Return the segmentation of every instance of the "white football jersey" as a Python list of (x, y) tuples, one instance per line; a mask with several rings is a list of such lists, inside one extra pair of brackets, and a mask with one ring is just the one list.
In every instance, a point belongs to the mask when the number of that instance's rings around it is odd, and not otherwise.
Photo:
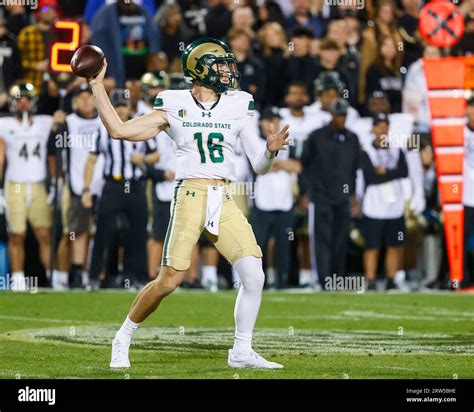
[(68, 144), (66, 160), (66, 180), (72, 192), (79, 197), (82, 194), (84, 185), (84, 172), (88, 156), (92, 147), (100, 134), (101, 122), (99, 116), (89, 119), (83, 118), (74, 113), (67, 116), (66, 121), (68, 129), (68, 135), (69, 139)]
[(5, 178), (10, 181), (18, 183), (37, 183), (45, 180), (47, 175), (47, 147), (50, 133), (53, 121), (53, 117), (46, 115), (34, 115), (31, 124), (24, 128), (21, 121), (14, 117), (8, 117), (0, 118), (0, 137), (3, 138), (6, 144), (6, 152), (7, 168)]
[(253, 97), (248, 93), (241, 91), (233, 91), (222, 94), (217, 102), (208, 110), (195, 100), (190, 90), (168, 90), (160, 93), (156, 98), (154, 108), (166, 111), (170, 126), (167, 132), (177, 144), (177, 168), (176, 179), (197, 178), (203, 178), (236, 180), (236, 165), (234, 149), (239, 135), (243, 128), (253, 127), (252, 120), (254, 113), (254, 104)]
[(288, 108), (283, 108), (279, 111), (281, 118), (281, 125), (289, 124), (289, 135), (293, 142), (295, 155), (298, 160), (301, 157), (304, 143), (308, 137), (310, 133), (326, 125), (327, 117), (318, 115), (313, 111), (309, 110), (309, 105), (303, 108), (304, 115), (301, 117), (297, 117), (293, 116)]

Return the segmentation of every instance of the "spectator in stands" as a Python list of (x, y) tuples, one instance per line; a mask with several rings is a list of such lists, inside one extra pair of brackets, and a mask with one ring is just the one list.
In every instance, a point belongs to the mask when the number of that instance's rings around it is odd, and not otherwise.
[(264, 70), (262, 62), (257, 58), (250, 55), (253, 37), (253, 33), (251, 31), (243, 29), (231, 29), (228, 34), (229, 44), (236, 58), (238, 71), (240, 72), (240, 89), (253, 94), (257, 108), (261, 104), (264, 95), (265, 85)]
[(102, 48), (107, 57), (109, 74), (116, 79), (117, 85), (122, 87), (127, 79), (139, 79), (146, 70), (146, 64), (150, 54), (152, 55), (158, 52), (160, 48), (160, 34), (155, 25), (151, 16), (147, 10), (140, 6), (127, 0), (118, 0), (117, 2), (103, 7), (96, 14), (92, 23), (92, 43)]
[(312, 31), (303, 27), (298, 27), (293, 32), (290, 45), (290, 55), (287, 66), (286, 75), (286, 83), (290, 83), (296, 81), (300, 81), (305, 83), (311, 96), (313, 96), (312, 90), (313, 82), (316, 76), (316, 64), (314, 60), (310, 55), (310, 44), (314, 36)]
[(5, 9), (7, 13), (7, 26), (9, 31), (16, 36), (18, 36), (22, 29), (31, 24), (32, 24), (32, 20), (26, 9), (24, 5), (21, 5), (21, 2), (6, 2)]
[[(360, 59), (357, 42), (359, 41), (360, 36), (358, 19), (355, 16), (350, 18), (331, 20), (328, 26), (327, 39), (331, 39), (337, 43), (341, 51), (341, 55), (338, 61), (337, 70), (341, 75), (341, 77), (345, 84), (349, 93), (346, 97), (353, 106), (357, 106), (357, 99), (358, 83)], [(352, 24), (352, 31), (349, 30), (349, 24)]]
[(366, 75), (366, 93), (369, 94), (376, 90), (382, 90), (387, 96), (391, 106), (391, 111), (395, 113), (401, 112), (402, 84), (402, 77), (400, 71), (401, 63), (403, 56), (403, 52), (399, 51), (392, 37), (385, 37), (380, 40), (377, 55), (375, 61), (368, 69)]
[(313, 36), (319, 38), (323, 37), (325, 30), (324, 24), (323, 20), (316, 15), (312, 13), (309, 0), (293, 0), (294, 11), (292, 15), (288, 18), (286, 23), (286, 27), (290, 32), (299, 27), (304, 27), (311, 31)]
[[(404, 84), (404, 88), (402, 94), (402, 104), (403, 112), (412, 114), (415, 118), (417, 125), (417, 131), (422, 132), (428, 132), (431, 127), (431, 119), (429, 107), (426, 79), (423, 67), (423, 60), (422, 57), (409, 66)], [(428, 44), (424, 47), (423, 58), (436, 58), (440, 57), (440, 49), (434, 46)]]
[(258, 11), (258, 15), (257, 26), (259, 28), (263, 27), (266, 23), (275, 22), (279, 24), (283, 27), (285, 27), (285, 18), (283, 14), (282, 10), (280, 6), (277, 2), (270, 0), (266, 0), (260, 7)]
[(401, 0), (403, 8), (403, 13), (397, 20), (398, 29), (404, 45), (403, 66), (407, 68), (415, 61), (422, 57), (423, 49), (421, 38), (418, 32), (418, 27), (419, 23), (418, 19), (421, 6), (421, 0)]
[(335, 41), (327, 38), (321, 41), (320, 46), (319, 57), (316, 58), (316, 65), (315, 74), (317, 78), (322, 72), (331, 71), (337, 72), (341, 81), (346, 85), (348, 81), (347, 77), (344, 71), (340, 69), (339, 65), (342, 55), (342, 50), (339, 44)]
[(209, 8), (208, 12), (205, 18), (205, 23), (208, 36), (220, 39), (224, 37), (228, 31), (232, 24), (232, 16), (233, 10), (237, 7), (238, 3), (234, 2), (234, 0), (215, 0), (214, 5)]
[(233, 10), (232, 17), (232, 24), (231, 28), (250, 30), (254, 30), (255, 18), (251, 7), (245, 6), (247, 7), (238, 7)]
[(59, 8), (59, 13), (62, 18), (83, 18), (85, 8), (87, 0), (58, 0)]
[(263, 107), (270, 106), (281, 106), (283, 102), (283, 97), (285, 86), (281, 74), (285, 72), (287, 61), (288, 47), (285, 33), (283, 27), (279, 24), (275, 22), (267, 22), (260, 30), (258, 34), (262, 48), (261, 57), (263, 63), (266, 82), (265, 92), (262, 104)]
[(160, 7), (154, 19), (161, 32), (161, 50), (166, 53), (166, 54), (172, 65), (175, 59), (179, 60), (184, 47), (192, 40), (192, 33), (186, 26), (184, 22), (181, 9), (178, 3), (166, 3)]
[(401, 287), (394, 280), (395, 275), (401, 266), (400, 257), (400, 250), (405, 241), (404, 201), (401, 179), (408, 177), (408, 168), (403, 151), (397, 147), (390, 147), (388, 140), (388, 132), (389, 122), (387, 114), (380, 114), (374, 117), (372, 130), (373, 136), (373, 145), (365, 145), (360, 161), (360, 167), (362, 171), (365, 184), (365, 189), (362, 202), (362, 211), (364, 218), (363, 224), (365, 241), (364, 262), (364, 268), (368, 283), (367, 290), (376, 290), (375, 282), (380, 249), (386, 246), (385, 264), (386, 274), (388, 278), (386, 289), (393, 289)]
[(362, 41), (360, 49), (360, 61), (358, 101), (360, 105), (364, 105), (366, 97), (366, 73), (368, 69), (374, 62), (377, 56), (378, 45), (381, 37), (392, 37), (397, 50), (402, 41), (401, 37), (397, 30), (395, 15), (395, 6), (393, 0), (381, 0), (378, 4), (374, 21), (362, 32)]
[[(91, 24), (95, 15), (104, 5), (116, 2), (116, 0), (87, 0), (84, 12), (84, 16), (88, 24)], [(138, 4), (136, 5), (142, 6), (153, 16), (156, 12), (156, 6), (154, 0), (132, 0), (128, 1)]]
[(0, 14), (0, 111), (8, 112), (8, 90), (21, 76), (21, 63), (20, 52), (14, 35), (8, 31), (5, 17)]
[[(461, 40), (453, 46), (451, 53), (454, 56), (465, 56), (474, 54), (474, 4), (471, 0), (471, 9), (465, 17), (465, 29), (464, 34)], [(464, 2), (467, 4), (469, 2)]]
[(206, 37), (206, 26), (205, 17), (207, 14), (209, 5), (203, 4), (202, 0), (180, 0), (181, 8), (182, 6), (183, 17), (186, 25), (192, 33), (192, 39), (194, 40), (199, 37)]
[(21, 54), (21, 60), (23, 71), (22, 79), (26, 82), (32, 83), (36, 90), (40, 91), (44, 74), (48, 69), (48, 55), (51, 39), (51, 31), (53, 23), (57, 16), (57, 0), (40, 0), (38, 4), (38, 9), (36, 12), (36, 23), (26, 27), (20, 32), (18, 39), (18, 44)]

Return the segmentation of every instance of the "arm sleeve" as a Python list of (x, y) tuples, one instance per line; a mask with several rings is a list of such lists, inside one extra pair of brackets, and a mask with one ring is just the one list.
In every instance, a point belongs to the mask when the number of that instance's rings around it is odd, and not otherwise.
[(246, 153), (254, 170), (258, 174), (265, 174), (271, 169), (275, 156), (270, 157), (264, 140), (259, 138), (255, 128), (252, 126), (251, 121), (248, 121), (241, 130), (240, 133), (240, 137), (242, 140), (243, 146)]

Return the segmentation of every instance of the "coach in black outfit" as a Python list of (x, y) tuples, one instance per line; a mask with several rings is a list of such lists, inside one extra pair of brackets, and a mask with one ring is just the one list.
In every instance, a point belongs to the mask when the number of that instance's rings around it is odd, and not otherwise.
[[(118, 217), (125, 216), (125, 242), (124, 271), (125, 279), (130, 279), (132, 283), (144, 284), (147, 280), (147, 258), (146, 253), (147, 231), (147, 203), (145, 191), (145, 185), (146, 167), (155, 163), (160, 159), (153, 139), (142, 142), (133, 142), (113, 139), (103, 127), (100, 135), (90, 153), (86, 164), (84, 190), (82, 201), (85, 207), (92, 207), (92, 200), (90, 192), (90, 184), (98, 156), (102, 154), (105, 159), (103, 173), (105, 184), (98, 203), (97, 214), (97, 227), (89, 270), (92, 288), (97, 288), (99, 284), (99, 276), (106, 263), (110, 241), (116, 229)], [(117, 89), (110, 94), (110, 99), (122, 121), (130, 119), (131, 108), (127, 90)]]
[(309, 227), (311, 243), (313, 271), (317, 272), (321, 287), (325, 290), (325, 279), (334, 274), (343, 276), (345, 272), (346, 250), (351, 212), (355, 213), (357, 206), (354, 194), (356, 175), (360, 150), (357, 136), (345, 128), (347, 110), (349, 106), (345, 99), (336, 99), (331, 106), (332, 121), (326, 126), (312, 132), (304, 143), (302, 156), (303, 176), (311, 202), (309, 209)]

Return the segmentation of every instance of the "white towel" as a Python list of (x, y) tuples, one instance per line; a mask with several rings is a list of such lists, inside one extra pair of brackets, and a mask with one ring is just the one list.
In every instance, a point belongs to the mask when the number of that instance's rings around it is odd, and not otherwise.
[(217, 236), (219, 232), (219, 228), (220, 218), (222, 210), (223, 194), (223, 186), (208, 186), (207, 194), (206, 211), (206, 219), (204, 227), (206, 228), (208, 232), (212, 234)]

